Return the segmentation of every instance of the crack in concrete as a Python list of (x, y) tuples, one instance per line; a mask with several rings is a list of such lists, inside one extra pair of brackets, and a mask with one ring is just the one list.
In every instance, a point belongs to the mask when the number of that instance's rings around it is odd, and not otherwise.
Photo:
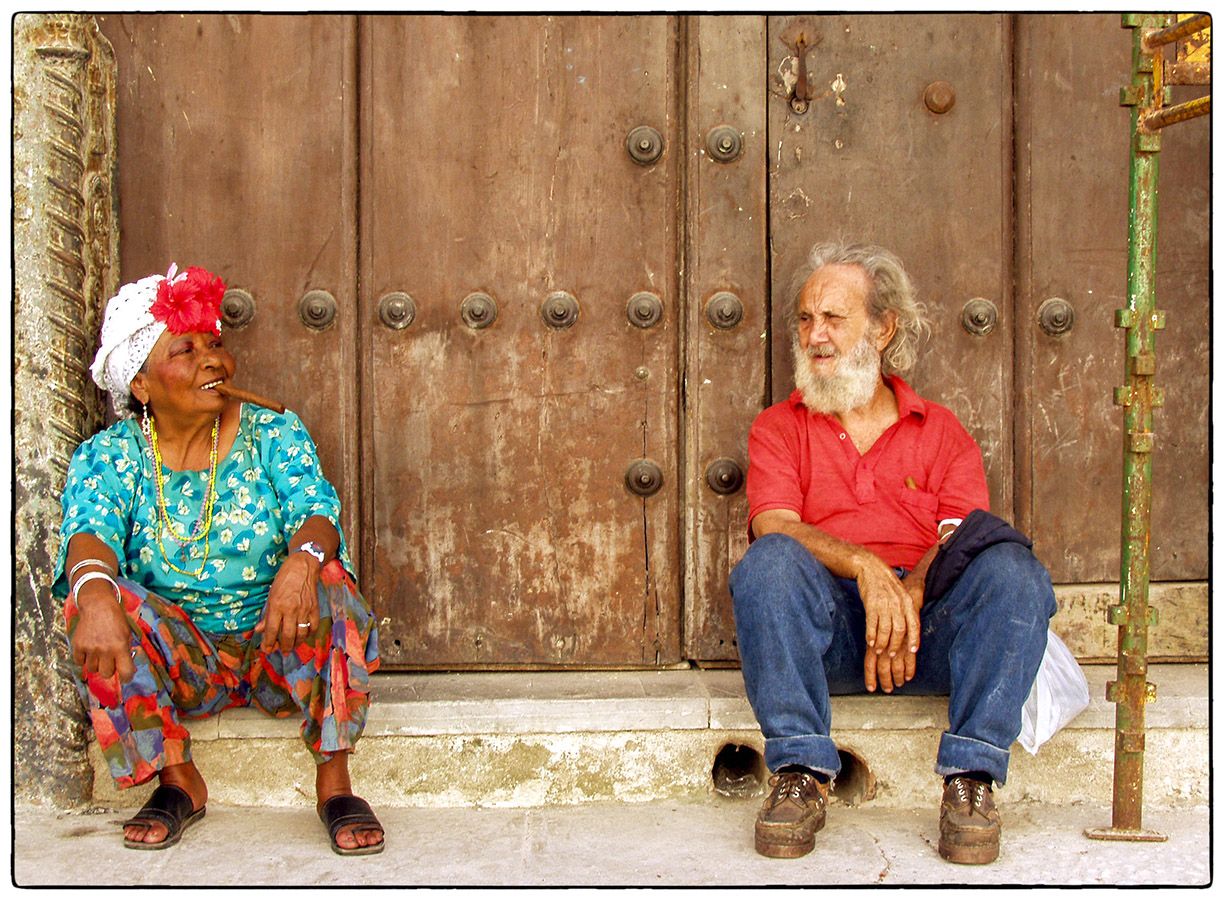
[(877, 850), (884, 862), (884, 868), (876, 875), (875, 882), (878, 884), (884, 883), (891, 871), (891, 860), (888, 854), (886, 853), (883, 845), (874, 833), (869, 834)]

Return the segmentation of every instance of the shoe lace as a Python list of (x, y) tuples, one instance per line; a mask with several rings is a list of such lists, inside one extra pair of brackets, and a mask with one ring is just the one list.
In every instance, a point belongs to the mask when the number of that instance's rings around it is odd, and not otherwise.
[(807, 783), (809, 779), (814, 780), (814, 776), (800, 772), (786, 772), (775, 775), (772, 781), (774, 788), (772, 805), (776, 805), (787, 799), (802, 800)]
[(953, 782), (958, 800), (963, 803), (970, 802), (972, 807), (981, 808), (984, 802), (987, 785), (980, 782), (972, 781), (972, 789), (969, 789), (970, 779), (962, 778), (954, 778)]
[(968, 802), (969, 798), (965, 779), (958, 778), (953, 781), (956, 790), (957, 798), (960, 802)]

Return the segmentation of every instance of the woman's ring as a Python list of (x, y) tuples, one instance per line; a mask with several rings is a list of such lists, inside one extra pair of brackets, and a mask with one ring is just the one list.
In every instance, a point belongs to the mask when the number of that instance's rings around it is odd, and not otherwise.
[(302, 622), (298, 623), (298, 628), (306, 628), (310, 627), (310, 623), (308, 622)]

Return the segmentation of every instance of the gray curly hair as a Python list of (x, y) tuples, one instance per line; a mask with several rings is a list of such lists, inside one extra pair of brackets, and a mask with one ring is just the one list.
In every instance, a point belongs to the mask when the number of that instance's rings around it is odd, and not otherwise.
[(882, 369), (884, 374), (905, 373), (916, 363), (919, 343), (930, 332), (925, 306), (916, 299), (914, 287), (898, 256), (878, 246), (837, 242), (822, 242), (812, 247), (804, 263), (796, 273), (791, 290), (792, 303), (786, 318), (788, 327), (792, 332), (797, 330), (797, 313), (803, 287), (814, 272), (823, 266), (839, 264), (856, 265), (863, 269), (873, 286), (868, 301), (871, 320), (876, 323), (881, 322), (886, 311), (896, 314), (897, 332), (882, 353)]

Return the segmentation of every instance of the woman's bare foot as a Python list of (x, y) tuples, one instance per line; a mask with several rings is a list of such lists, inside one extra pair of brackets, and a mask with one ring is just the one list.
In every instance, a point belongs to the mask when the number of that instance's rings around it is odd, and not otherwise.
[[(326, 762), (318, 766), (316, 772), (317, 811), (321, 812), (324, 803), (335, 796), (352, 795), (352, 788), (347, 765), (348, 752), (337, 752)], [(379, 827), (356, 825), (343, 828), (338, 832), (335, 839), (337, 844), (346, 849), (353, 849), (377, 845), (383, 841), (383, 831)]]
[[(159, 784), (179, 787), (191, 797), (193, 811), (203, 808), (207, 801), (207, 789), (204, 779), (192, 761), (163, 768), (159, 774)], [(159, 823), (151, 824), (132, 824), (124, 828), (124, 838), (134, 842), (154, 844), (164, 841), (168, 833), (167, 827)]]

